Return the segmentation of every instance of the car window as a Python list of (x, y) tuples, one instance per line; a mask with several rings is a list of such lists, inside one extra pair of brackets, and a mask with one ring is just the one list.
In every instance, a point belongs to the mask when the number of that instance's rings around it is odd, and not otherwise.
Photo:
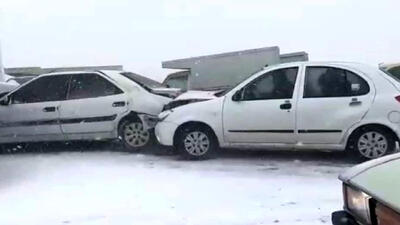
[(298, 67), (294, 67), (292, 68), (288, 68), (271, 71), (261, 76), (252, 82), (244, 88), (243, 100), (253, 100), (276, 99), (285, 99), (292, 98), (297, 75), (298, 71)]
[(104, 78), (96, 74), (92, 74), (77, 74), (72, 76), (69, 94), (68, 95), (68, 99), (74, 99), (93, 98), (97, 97), (114, 95), (123, 93), (120, 89), (110, 82)]
[(394, 76), (399, 80), (400, 78), (400, 66), (396, 66), (398, 67), (394, 67), (388, 70), (388, 72), (392, 74)]
[(11, 99), (14, 104), (19, 104), (40, 102), (57, 101), (65, 100), (68, 87), (68, 83), (70, 76), (68, 75), (55, 75), (53, 76), (47, 76), (41, 77), (33, 81), (22, 87), (18, 90), (12, 94)]
[(347, 70), (337, 68), (329, 67), (307, 67), (305, 77), (304, 98), (327, 97), (340, 97), (357, 96), (364, 95), (368, 93), (370, 89), (368, 83), (362, 78), (354, 73)]

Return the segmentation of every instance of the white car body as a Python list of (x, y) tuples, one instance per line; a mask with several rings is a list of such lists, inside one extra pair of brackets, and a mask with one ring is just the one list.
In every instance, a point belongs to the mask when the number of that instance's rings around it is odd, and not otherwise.
[[(149, 129), (152, 125), (146, 119), (157, 116), (161, 111), (164, 105), (168, 103), (171, 99), (166, 97), (154, 94), (147, 90), (142, 86), (129, 79), (121, 74), (122, 71), (105, 71), (87, 72), (68, 72), (54, 73), (41, 75), (22, 85), (18, 88), (12, 91), (2, 99), (0, 107), (0, 143), (77, 140), (90, 140), (113, 139), (118, 138), (118, 128), (120, 121), (128, 116), (138, 116)], [(65, 99), (45, 101), (37, 100), (29, 100), (17, 102), (14, 101), (15, 96), (23, 95), (32, 85), (32, 83), (44, 78), (51, 81), (57, 77), (60, 79), (66, 78), (67, 82)], [(71, 98), (71, 90), (72, 80), (79, 77), (83, 80), (93, 76), (93, 79), (99, 79), (101, 84), (105, 84), (104, 89), (109, 88), (116, 91), (115, 93), (101, 93), (95, 96), (87, 97), (78, 97)], [(91, 90), (79, 89), (79, 83), (76, 83), (76, 93), (93, 93), (97, 90)], [(49, 96), (56, 95), (64, 96), (64, 92), (60, 93), (49, 93)], [(23, 99), (33, 99), (28, 96), (26, 97), (16, 97)], [(46, 92), (46, 87), (41, 91)], [(99, 86), (100, 90), (104, 86)], [(61, 86), (59, 90), (64, 90)], [(83, 78), (83, 75), (88, 76)]]
[[(400, 95), (400, 83), (377, 68), (357, 63), (333, 62), (296, 62), (271, 66), (253, 75), (222, 96), (218, 97), (213, 97), (206, 101), (201, 101), (181, 106), (162, 112), (159, 116), (160, 121), (155, 128), (156, 136), (161, 144), (169, 146), (176, 145), (177, 129), (189, 123), (200, 123), (212, 129), (221, 147), (258, 147), (272, 149), (308, 149), (345, 150), (350, 135), (357, 129), (365, 125), (376, 124), (391, 130), (398, 140), (400, 133), (400, 102), (394, 98)], [(332, 68), (351, 72), (362, 78), (369, 85), (369, 93), (358, 96), (304, 98), (305, 72), (308, 67), (313, 68)], [(232, 101), (233, 95), (256, 79), (266, 73), (287, 68), (298, 68), (297, 76), (295, 82), (292, 98), (259, 100), (255, 101)], [(360, 84), (351, 84), (351, 91), (360, 89)], [(286, 104), (291, 104), (291, 109), (280, 109)]]

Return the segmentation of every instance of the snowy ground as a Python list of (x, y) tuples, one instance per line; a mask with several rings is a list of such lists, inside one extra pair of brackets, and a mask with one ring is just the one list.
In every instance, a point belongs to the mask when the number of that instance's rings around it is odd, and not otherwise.
[(350, 162), (344, 162), (342, 154), (281, 152), (235, 152), (223, 153), (219, 158), (206, 161), (182, 161), (176, 156), (163, 154), (159, 151), (145, 154), (136, 154), (108, 151), (106, 146), (99, 150), (87, 150), (83, 152), (59, 152), (11, 154), (0, 155), (0, 224), (12, 225), (43, 224), (71, 224), (94, 225), (113, 224), (157, 225), (165, 224), (172, 225), (189, 224), (194, 225), (217, 224), (330, 224), (330, 212), (342, 208), (341, 183), (336, 179), (339, 173), (350, 166)]

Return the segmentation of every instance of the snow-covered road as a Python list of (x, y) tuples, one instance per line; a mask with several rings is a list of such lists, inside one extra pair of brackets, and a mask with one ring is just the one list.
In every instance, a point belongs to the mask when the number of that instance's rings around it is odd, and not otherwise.
[(170, 225), (190, 224), (194, 225), (221, 224), (330, 224), (330, 212), (342, 208), (341, 191), (341, 184), (337, 179), (337, 174), (352, 165), (337, 159), (330, 159), (336, 155), (325, 153), (278, 153), (274, 152), (264, 153), (242, 153), (226, 154), (216, 159), (205, 161), (183, 161), (172, 155), (142, 154), (134, 154), (106, 151), (88, 151), (80, 152), (35, 153), (0, 155), (0, 225), (55, 224), (70, 224), (95, 225), (113, 224), (157, 225), (166, 224)]

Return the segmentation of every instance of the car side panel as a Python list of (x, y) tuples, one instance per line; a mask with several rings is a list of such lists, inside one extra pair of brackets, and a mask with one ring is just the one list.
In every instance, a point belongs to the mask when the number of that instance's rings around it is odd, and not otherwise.
[(60, 105), (60, 101), (54, 101), (52, 102), (44, 102), (21, 104), (12, 104), (5, 106), (0, 106), (0, 143), (22, 142), (33, 141), (60, 140), (64, 138), (62, 134), (60, 126), (58, 122), (59, 116), (59, 111), (54, 109), (54, 112), (44, 112), (43, 108), (49, 107), (53, 107), (56, 109)]
[[(349, 128), (354, 124), (359, 123), (371, 107), (374, 98), (376, 93), (374, 84), (371, 79), (358, 71), (355, 71), (348, 67), (319, 64), (309, 65), (303, 70), (301, 86), (301, 94), (299, 95), (296, 119), (297, 138), (299, 143), (304, 144), (339, 144)], [(304, 93), (305, 72), (307, 67), (316, 67), (338, 68), (353, 72), (364, 79), (368, 83), (370, 90), (368, 94), (360, 96), (336, 97), (315, 97), (305, 98), (303, 97)], [(362, 102), (358, 105), (352, 105), (351, 102), (355, 100)]]
[(60, 113), (60, 121), (63, 133), (67, 134), (80, 133), (108, 132), (112, 132), (116, 127), (115, 122), (118, 116), (119, 115), (125, 113), (127, 109), (126, 105), (119, 107), (112, 106), (117, 102), (123, 102), (126, 104), (126, 94), (120, 94), (118, 95), (114, 95), (94, 98), (82, 99), (69, 100), (61, 102)]
[(368, 111), (364, 116), (361, 121), (352, 125), (346, 132), (343, 136), (341, 142), (345, 144), (347, 142), (348, 138), (354, 130), (361, 126), (371, 124), (376, 124), (383, 125), (389, 128), (396, 133), (399, 138), (400, 136), (400, 103), (394, 98), (400, 94), (400, 93), (388, 80), (381, 76), (377, 75), (378, 76), (373, 76), (373, 80), (374, 86), (376, 90), (376, 94), (374, 100), (371, 104), (371, 106)]

